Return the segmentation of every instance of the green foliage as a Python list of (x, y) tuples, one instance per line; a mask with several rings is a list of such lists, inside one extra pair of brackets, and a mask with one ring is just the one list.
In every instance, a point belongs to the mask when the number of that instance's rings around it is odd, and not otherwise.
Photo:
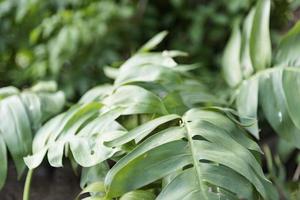
[[(67, 0), (57, 1), (28, 0), (20, 2), (16, 0), (3, 0), (0, 4), (0, 61), (0, 76), (4, 78), (0, 80), (1, 87), (11, 84), (21, 87), (32, 84), (39, 80), (55, 80), (70, 99), (81, 95), (90, 88), (100, 83), (108, 81), (103, 72), (103, 67), (108, 65), (119, 66), (119, 61), (130, 56), (132, 52), (136, 52), (139, 45), (144, 42), (151, 36), (162, 30), (172, 30), (168, 40), (162, 45), (182, 50), (190, 53), (190, 61), (196, 61), (209, 68), (217, 66), (218, 59), (213, 59), (222, 48), (232, 19), (239, 15), (243, 15), (253, 0), (235, 0), (228, 4), (226, 0), (218, 1), (201, 0), (200, 4), (191, 0), (185, 1), (181, 0), (157, 1), (130, 1), (124, 0), (120, 1), (110, 0), (98, 1), (94, 0), (82, 1), (71, 1)], [(218, 44), (214, 49), (209, 47)]]
[[(94, 199), (111, 199), (115, 198), (126, 199), (143, 198), (154, 199), (180, 199), (184, 197), (188, 199), (202, 198), (207, 199), (236, 199), (240, 198), (255, 199), (262, 197), (266, 199), (278, 199), (277, 193), (271, 183), (266, 178), (259, 163), (260, 148), (248, 135), (244, 125), (238, 122), (231, 110), (212, 106), (222, 105), (222, 101), (211, 101), (200, 96), (210, 96), (205, 89), (191, 90), (191, 85), (185, 81), (193, 82), (192, 87), (202, 87), (201, 83), (189, 75), (189, 66), (177, 64), (172, 56), (183, 55), (175, 51), (155, 52), (139, 51), (123, 64), (118, 71), (113, 85), (95, 88), (86, 93), (79, 102), (64, 113), (55, 117), (45, 124), (38, 132), (33, 142), (33, 155), (26, 157), (25, 161), (30, 170), (38, 167), (46, 155), (51, 166), (62, 167), (63, 155), (83, 167), (82, 186), (88, 185), (81, 193), (89, 192)], [(183, 91), (189, 91), (190, 96), (195, 97), (192, 102), (185, 99)], [(110, 159), (117, 163), (109, 170), (105, 163)], [(161, 33), (145, 45), (152, 47), (153, 42), (162, 35)], [(174, 95), (178, 101), (165, 101)], [(102, 173), (96, 173), (97, 169), (102, 169)], [(89, 172), (96, 175), (96, 180)]]
[[(0, 1), (0, 36), (12, 32), (13, 37), (20, 39), (19, 43), (9, 38), (0, 39), (0, 68), (1, 84), (14, 83), (22, 86), (41, 79), (55, 79), (70, 99), (83, 94), (76, 104), (56, 116), (49, 118), (62, 110), (65, 102), (64, 96), (53, 82), (42, 82), (21, 92), (14, 87), (0, 88), (0, 160), (0, 188), (4, 184), (7, 172), (7, 151), (11, 154), (20, 177), (25, 168), (24, 161), (29, 169), (24, 192), (24, 200), (28, 199), (32, 173), (46, 158), (52, 167), (62, 167), (65, 156), (70, 161), (75, 171), (81, 170), (80, 185), (83, 189), (77, 198), (87, 192), (90, 200), (181, 199), (262, 199), (297, 198), (297, 181), (299, 177), (299, 160), (292, 161), (298, 165), (292, 179), (288, 177), (282, 163), (295, 158), (293, 151), (299, 147), (300, 112), (296, 96), (300, 91), (297, 47), (298, 33), (298, 23), (279, 44), (276, 51), (272, 53), (270, 23), (272, 5), (277, 6), (282, 1), (259, 0), (251, 10), (252, 1), (201, 1), (204, 5), (182, 0), (160, 1), (54, 1)], [(267, 121), (270, 126), (280, 137), (275, 147), (278, 151), (274, 156), (268, 146), (263, 145), (264, 154), (256, 140), (264, 137), (261, 132), (263, 119)], [(224, 79), (229, 87), (224, 86), (218, 75), (200, 66), (204, 64), (212, 68), (219, 63), (218, 53), (223, 46), (228, 26), (233, 28), (221, 60)], [(139, 49), (138, 44), (151, 34), (174, 25), (168, 40), (160, 46), (177, 47), (190, 53), (190, 58), (185, 52), (175, 50), (153, 51), (167, 35), (166, 31), (160, 32)], [(197, 60), (200, 64), (178, 64)], [(108, 83), (94, 87), (85, 93), (89, 88), (103, 82)], [(124, 63), (118, 62), (124, 57), (129, 57)], [(218, 44), (213, 49), (211, 44)], [(196, 76), (201, 71), (202, 77)], [(269, 170), (263, 171), (264, 165)], [(206, 83), (214, 83), (213, 87)]]
[[(246, 77), (237, 89), (236, 96), (236, 107), (240, 116), (246, 116), (250, 118), (257, 118), (257, 110), (259, 105), (261, 106), (266, 118), (277, 133), (294, 145), (294, 146), (299, 148), (300, 141), (299, 139), (298, 128), (300, 124), (297, 119), (300, 117), (294, 96), (300, 91), (296, 83), (298, 83), (299, 73), (297, 69), (297, 61), (295, 61), (295, 53), (296, 44), (294, 39), (298, 34), (297, 27), (297, 23), (294, 28), (285, 35), (278, 48), (278, 53), (275, 61), (281, 65), (289, 66), (289, 68), (277, 67), (267, 70), (261, 70), (269, 65), (260, 63), (260, 67), (255, 68), (258, 73), (248, 78)], [(264, 27), (268, 27), (269, 21), (268, 17), (270, 9), (269, 0), (263, 0), (258, 2), (256, 12), (261, 12), (265, 14), (254, 17), (251, 34), (250, 38), (244, 37), (244, 44), (250, 39), (250, 57), (252, 58), (259, 57), (260, 62), (269, 63), (270, 57), (266, 55), (271, 55), (271, 50), (266, 50), (270, 53), (263, 53), (259, 50), (265, 51), (264, 48), (270, 45), (264, 45), (258, 40), (269, 40), (269, 30)], [(224, 64), (223, 66), (228, 72), (223, 75), (229, 79), (230, 72), (238, 76), (239, 72), (234, 67), (228, 64)], [(257, 45), (263, 45), (255, 51), (251, 51), (251, 37), (256, 37)], [(258, 138), (258, 128), (256, 123), (250, 127), (250, 131), (254, 136)], [(259, 23), (261, 22), (264, 29), (260, 29), (263, 33), (255, 35), (256, 31), (255, 24)], [(240, 50), (234, 50), (228, 59), (236, 58), (240, 54)], [(255, 59), (251, 59), (251, 60), (255, 67)], [(249, 18), (248, 17), (244, 20), (248, 23)], [(225, 57), (228, 54), (225, 49)], [(237, 66), (240, 60), (236, 60)], [(229, 45), (232, 41), (228, 41)], [(252, 10), (249, 15), (253, 12)]]
[(6, 146), (16, 166), (19, 177), (21, 176), (25, 169), (25, 164), (23, 161), (23, 157), (31, 153), (32, 139), (35, 133), (47, 119), (61, 111), (64, 105), (65, 100), (64, 95), (61, 91), (56, 92), (56, 86), (51, 83), (41, 83), (21, 92), (16, 88), (12, 87), (0, 88), (0, 114), (1, 118), (0, 125), (0, 156), (1, 160), (0, 171), (1, 171), (0, 178), (0, 189), (4, 185), (7, 174), (7, 153)]
[[(285, 182), (287, 178), (285, 170), (281, 160), (286, 161), (287, 157), (291, 156), (292, 152), (300, 148), (299, 121), (300, 116), (298, 102), (295, 97), (299, 94), (299, 81), (298, 58), (297, 47), (298, 49), (297, 36), (299, 38), (298, 23), (283, 37), (275, 51), (275, 55), (272, 61), (273, 68), (269, 69), (263, 69), (270, 66), (272, 50), (269, 48), (270, 44), (263, 45), (259, 40), (265, 40), (269, 43), (269, 30), (266, 29), (270, 23), (263, 18), (268, 18), (270, 9), (268, 1), (261, 0), (256, 9), (269, 9), (254, 18), (250, 39), (246, 37), (243, 38), (245, 44), (250, 40), (250, 53), (251, 61), (254, 66), (256, 73), (249, 77), (244, 77), (244, 79), (232, 92), (232, 103), (235, 99), (235, 106), (240, 116), (247, 116), (239, 120), (244, 123), (251, 119), (266, 119), (272, 128), (279, 136), (279, 141), (275, 144), (276, 152), (274, 158), (267, 146), (263, 147), (266, 152), (267, 165), (269, 168), (270, 176), (281, 192), (281, 196), (288, 199), (292, 199), (291, 190), (297, 193), (298, 189), (293, 186), (294, 182), (290, 182), (290, 186)], [(260, 134), (257, 122), (246, 128), (258, 139)], [(251, 51), (252, 36), (254, 37), (256, 31), (258, 37), (252, 41), (257, 41), (257, 45), (262, 45), (255, 50)], [(260, 31), (255, 30), (255, 24), (264, 23), (263, 28), (259, 29)], [(228, 71), (236, 75), (234, 67), (226, 65)], [(296, 180), (300, 179), (296, 168), (294, 177), (297, 176)], [(277, 167), (272, 167), (273, 159)], [(238, 54), (240, 50), (236, 50), (232, 53)], [(247, 17), (244, 23), (248, 23), (249, 17)], [(256, 58), (258, 59), (256, 65), (261, 67), (255, 67)], [(240, 61), (243, 62), (243, 53)], [(295, 157), (291, 157), (296, 160), (294, 162), (298, 165)], [(264, 114), (258, 117), (258, 113)]]

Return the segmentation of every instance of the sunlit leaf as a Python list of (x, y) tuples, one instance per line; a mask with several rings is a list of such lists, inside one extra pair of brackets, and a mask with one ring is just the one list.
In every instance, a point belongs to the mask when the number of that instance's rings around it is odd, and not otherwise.
[(266, 68), (270, 67), (272, 57), (272, 52), (270, 35), (269, 24), (270, 18), (271, 0), (258, 0), (257, 3), (255, 11), (250, 39), (250, 55), (252, 63), (256, 71), (262, 70)]
[(239, 24), (237, 21), (234, 25), (231, 36), (225, 48), (222, 59), (222, 66), (223, 76), (226, 82), (230, 87), (234, 87), (238, 85), (241, 81), (242, 79), (242, 75), (240, 61), (241, 40), (241, 33), (239, 28)]
[(250, 55), (250, 37), (252, 28), (253, 20), (255, 12), (255, 9), (252, 9), (247, 16), (245, 20), (243, 25), (242, 36), (241, 58), (241, 69), (244, 77), (249, 77), (253, 72), (254, 71)]
[(149, 51), (153, 49), (165, 38), (168, 33), (167, 31), (163, 31), (157, 34), (152, 38), (145, 44), (141, 47), (139, 51), (144, 52)]

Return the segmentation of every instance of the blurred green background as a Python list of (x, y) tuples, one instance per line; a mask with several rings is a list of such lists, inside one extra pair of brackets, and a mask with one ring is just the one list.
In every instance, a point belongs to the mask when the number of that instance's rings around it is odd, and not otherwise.
[[(76, 99), (89, 88), (109, 80), (104, 76), (103, 68), (108, 65), (118, 67), (120, 63), (131, 55), (146, 41), (158, 32), (164, 30), (168, 30), (169, 34), (166, 40), (160, 45), (159, 49), (177, 49), (187, 52), (190, 56), (184, 59), (183, 62), (196, 63), (201, 67), (194, 71), (196, 75), (207, 72), (218, 72), (219, 58), (230, 32), (231, 26), (234, 19), (243, 17), (256, 0), (122, 0), (5, 0), (0, 0), (0, 87), (11, 85), (22, 88), (30, 86), (39, 80), (55, 80), (66, 93), (69, 99)], [(274, 38), (292, 24), (297, 17), (299, 1), (287, 0), (273, 0), (271, 26)]]

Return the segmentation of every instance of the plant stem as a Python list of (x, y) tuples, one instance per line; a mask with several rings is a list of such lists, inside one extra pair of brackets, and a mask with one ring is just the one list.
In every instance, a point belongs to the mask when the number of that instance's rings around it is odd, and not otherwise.
[(23, 195), (23, 200), (29, 200), (30, 198), (30, 188), (31, 182), (33, 171), (34, 170), (30, 169), (27, 174), (24, 188)]

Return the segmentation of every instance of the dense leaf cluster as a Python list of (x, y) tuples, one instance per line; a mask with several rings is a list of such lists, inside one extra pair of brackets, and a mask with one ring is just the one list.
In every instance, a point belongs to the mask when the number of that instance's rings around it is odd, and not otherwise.
[[(136, 24), (126, 24), (133, 21), (146, 27), (151, 27), (151, 22), (139, 22), (138, 15), (149, 16), (159, 16), (152, 3), (145, 1), (134, 2), (122, 1), (60, 1), (44, 2), (35, 0), (20, 5), (15, 1), (3, 1), (0, 5), (0, 14), (5, 18), (14, 12), (16, 22), (24, 22), (39, 13), (42, 18), (33, 20), (35, 29), (30, 32), (31, 48), (26, 44), (2, 55), (6, 63), (15, 62), (10, 75), (19, 73), (18, 67), (24, 68), (25, 76), (35, 74), (32, 80), (54, 77), (63, 87), (69, 98), (76, 91), (81, 93), (96, 83), (102, 71), (113, 81), (94, 87), (82, 95), (78, 102), (64, 110), (65, 96), (53, 82), (41, 82), (31, 88), (20, 91), (13, 87), (0, 88), (0, 161), (0, 188), (4, 185), (7, 172), (7, 151), (11, 155), (20, 177), (27, 165), (29, 169), (24, 191), (24, 200), (28, 200), (31, 177), (35, 170), (46, 159), (52, 167), (62, 167), (65, 162), (70, 162), (75, 172), (80, 171), (82, 192), (77, 196), (88, 195), (85, 200), (133, 200), (137, 199), (180, 200), (259, 199), (274, 200), (282, 198), (298, 200), (300, 168), (299, 162), (300, 134), (300, 108), (297, 98), (300, 92), (300, 79), (298, 43), (300, 32), (298, 23), (285, 35), (274, 51), (270, 30), (271, 0), (259, 0), (245, 17), (235, 18), (232, 31), (221, 60), (224, 79), (228, 86), (208, 86), (203, 78), (194, 75), (198, 65), (190, 64), (180, 64), (188, 55), (184, 52), (176, 50), (153, 51), (166, 35), (166, 31), (160, 32), (140, 48), (126, 46), (129, 39), (144, 38), (138, 33), (128, 33), (136, 31)], [(264, 137), (262, 121), (279, 135), (274, 156), (267, 145), (260, 145), (258, 140)], [(218, 8), (226, 1), (219, 1), (223, 3), (208, 4), (208, 8), (197, 7), (203, 15), (214, 13), (216, 22), (228, 26), (227, 17), (217, 15)], [(289, 156), (298, 166), (293, 172), (293, 178), (286, 176), (282, 161)], [(234, 1), (225, 8), (234, 13), (249, 7), (252, 1)], [(171, 12), (188, 19), (179, 9), (192, 4), (180, 0), (167, 2), (175, 8)], [(123, 63), (102, 67), (107, 63), (120, 60), (124, 46), (136, 53), (125, 53), (129, 58)], [(178, 42), (199, 42), (193, 34), (201, 34), (192, 27), (188, 37)], [(192, 15), (202, 31), (205, 26), (205, 17), (195, 18), (193, 9)], [(72, 73), (65, 73), (71, 65), (81, 65), (85, 68), (69, 68)], [(125, 40), (120, 40), (117, 34), (127, 34)], [(210, 76), (211, 82), (217, 83), (219, 78)], [(10, 48), (11, 43), (4, 43), (4, 49)], [(164, 19), (175, 20), (166, 13)], [(190, 46), (190, 52), (199, 51)], [(212, 30), (212, 38), (218, 38)], [(134, 5), (139, 5), (137, 14)], [(153, 26), (150, 32), (159, 28)], [(163, 7), (165, 3), (156, 3)], [(9, 25), (7, 31), (14, 27)], [(264, 170), (265, 162), (268, 169)]]

